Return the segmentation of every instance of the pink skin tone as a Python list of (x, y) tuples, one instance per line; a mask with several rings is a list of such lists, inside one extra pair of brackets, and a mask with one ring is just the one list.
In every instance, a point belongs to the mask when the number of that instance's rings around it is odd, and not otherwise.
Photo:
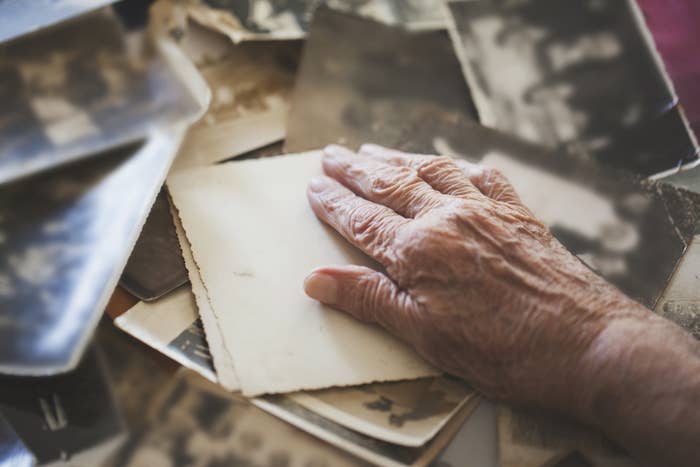
[(657, 316), (616, 289), (570, 254), (524, 206), (508, 180), (497, 171), (444, 157), (408, 154), (367, 144), (357, 154), (337, 145), (326, 148), (322, 166), (326, 175), (310, 181), (307, 198), (317, 216), (382, 266), (382, 272), (359, 266), (323, 267), (311, 272), (304, 284), (307, 295), (363, 321), (377, 323), (407, 342), (436, 367), (467, 380), (486, 395), (518, 405), (554, 410), (601, 429), (646, 465), (697, 465), (700, 451), (700, 345), (680, 328)]

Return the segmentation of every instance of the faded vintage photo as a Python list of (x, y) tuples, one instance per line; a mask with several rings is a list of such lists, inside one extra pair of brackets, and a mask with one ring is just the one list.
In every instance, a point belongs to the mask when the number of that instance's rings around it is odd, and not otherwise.
[(565, 148), (572, 153), (588, 155), (606, 163), (647, 175), (674, 169), (683, 164), (697, 159), (698, 151), (686, 121), (677, 107), (677, 98), (645, 32), (640, 13), (632, 0), (559, 1), (545, 0), (488, 1), (449, 1), (451, 34), (480, 117), (483, 124), (552, 148)]
[(235, 43), (246, 40), (299, 39), (305, 37), (317, 8), (322, 6), (368, 18), (387, 24), (400, 26), (410, 30), (420, 30), (443, 29), (445, 25), (444, 11), (440, 0), (242, 0), (186, 0), (184, 3), (190, 16), (201, 24), (225, 34)]
[(173, 171), (200, 165), (207, 165), (257, 149), (284, 138), (286, 131), (286, 118), (289, 107), (289, 102), (302, 45), (299, 41), (258, 41), (235, 45), (222, 35), (206, 29), (191, 20), (177, 29), (177, 44), (194, 65), (211, 91), (211, 99), (206, 113), (190, 128), (184, 141)]
[(404, 446), (421, 446), (428, 442), (467, 401), (476, 395), (463, 382), (442, 376), (401, 382), (379, 383), (353, 387), (332, 388), (302, 393), (293, 393), (288, 395), (293, 401), (327, 419), (373, 438)]
[(420, 467), (429, 465), (451, 440), (478, 404), (479, 398), (474, 398), (469, 401), (450, 419), (437, 436), (422, 446), (418, 447), (400, 446), (367, 436), (321, 416), (299, 404), (287, 395), (273, 395), (260, 398), (252, 399), (253, 404), (273, 415), (323, 440), (375, 465), (395, 467), (407, 466)]
[[(366, 141), (393, 147), (404, 148), (408, 145), (418, 151), (430, 152), (435, 134), (476, 118), (460, 68), (445, 32), (426, 32), (413, 34), (372, 21), (321, 8), (316, 13), (302, 58), (292, 99), (285, 150), (295, 152), (319, 148), (332, 142), (355, 148)], [(418, 144), (419, 134), (424, 136)]]
[(172, 124), (194, 118), (199, 109), (189, 92), (159, 57), (148, 52), (142, 36), (124, 36), (121, 24), (109, 11), (102, 11), (0, 46), (0, 79), (3, 83), (0, 94), (3, 105), (0, 113), (0, 183), (65, 163), (97, 154), (105, 149), (144, 138), (149, 131), (165, 124)]

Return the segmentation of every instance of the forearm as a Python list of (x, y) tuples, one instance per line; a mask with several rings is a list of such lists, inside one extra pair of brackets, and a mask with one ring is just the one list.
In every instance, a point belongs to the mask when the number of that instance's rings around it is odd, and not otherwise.
[(639, 313), (625, 313), (625, 317), (612, 320), (594, 340), (583, 361), (580, 381), (583, 396), (575, 415), (590, 424), (598, 427), (625, 448), (645, 465), (664, 466), (696, 466), (700, 457), (700, 344), (679, 327), (641, 308)]

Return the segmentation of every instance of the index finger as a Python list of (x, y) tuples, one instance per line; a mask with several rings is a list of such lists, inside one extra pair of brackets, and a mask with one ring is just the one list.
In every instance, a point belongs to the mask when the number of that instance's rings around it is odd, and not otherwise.
[(374, 203), (356, 195), (337, 181), (327, 176), (312, 178), (307, 193), (309, 202), (316, 216), (339, 233), (349, 242), (386, 267), (390, 266), (393, 261), (393, 242), (397, 229), (409, 221), (385, 206)]
[(365, 144), (360, 149), (360, 154), (379, 160), (391, 165), (409, 167), (415, 170), (420, 178), (430, 185), (433, 189), (450, 196), (471, 199), (481, 194), (479, 189), (474, 185), (467, 174), (450, 157), (442, 156), (415, 154), (411, 154), (371, 144)]

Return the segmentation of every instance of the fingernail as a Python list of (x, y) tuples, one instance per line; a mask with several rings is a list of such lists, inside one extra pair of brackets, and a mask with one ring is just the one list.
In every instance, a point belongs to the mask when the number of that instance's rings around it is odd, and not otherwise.
[(337, 281), (329, 275), (317, 272), (313, 272), (304, 280), (304, 290), (308, 296), (325, 304), (335, 304), (337, 299)]
[(354, 155), (354, 153), (348, 149), (342, 146), (336, 145), (329, 145), (324, 148), (324, 153), (332, 157), (336, 157), (340, 158), (349, 157)]
[(312, 192), (320, 192), (324, 191), (328, 188), (329, 184), (328, 180), (324, 177), (317, 176), (312, 178), (309, 183), (309, 186)]

